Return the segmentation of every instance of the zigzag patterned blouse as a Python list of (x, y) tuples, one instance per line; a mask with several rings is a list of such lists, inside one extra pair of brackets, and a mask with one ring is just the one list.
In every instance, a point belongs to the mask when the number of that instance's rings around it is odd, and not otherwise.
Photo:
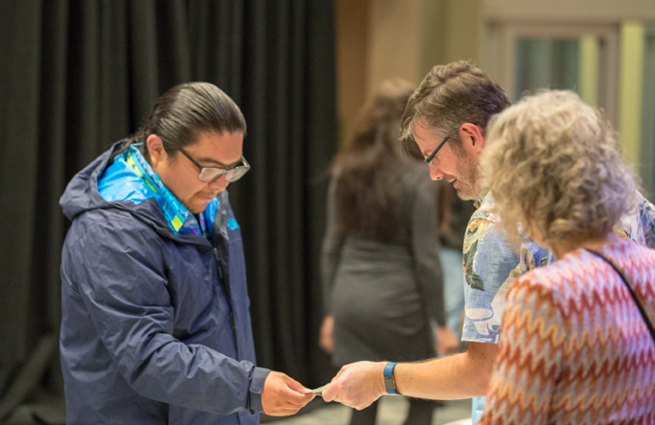
[[(655, 344), (634, 302), (619, 275), (605, 262), (584, 249), (578, 249), (567, 254), (554, 264), (531, 271), (515, 281), (509, 290), (501, 327), (498, 355), (481, 424), (655, 424)], [(627, 240), (603, 246), (602, 253), (614, 261), (620, 269), (632, 279), (636, 293), (650, 318), (651, 323), (655, 323), (655, 251)]]

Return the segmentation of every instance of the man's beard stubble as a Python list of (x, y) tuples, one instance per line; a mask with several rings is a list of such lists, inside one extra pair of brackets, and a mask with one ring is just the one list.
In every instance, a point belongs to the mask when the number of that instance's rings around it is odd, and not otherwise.
[(463, 200), (477, 200), (480, 190), (478, 186), (478, 176), (479, 176), (477, 160), (470, 157), (467, 154), (461, 161), (460, 177), (458, 180), (459, 184), (459, 188), (456, 188), (458, 197)]

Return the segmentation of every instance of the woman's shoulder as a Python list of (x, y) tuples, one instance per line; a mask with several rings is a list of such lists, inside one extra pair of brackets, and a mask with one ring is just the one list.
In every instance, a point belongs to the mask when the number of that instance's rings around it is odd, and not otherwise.
[[(579, 248), (568, 253), (552, 264), (532, 270), (517, 279), (517, 285), (526, 285), (543, 288), (555, 293), (564, 298), (576, 297), (580, 293), (592, 290), (602, 291), (602, 282), (597, 280), (597, 272), (610, 266), (586, 248)], [(636, 270), (655, 270), (655, 251), (627, 240), (622, 241), (604, 246), (601, 250), (604, 255), (612, 260), (621, 269), (629, 272)]]
[(655, 250), (637, 243), (631, 240), (624, 240), (604, 247), (602, 251), (605, 256), (609, 258), (621, 269), (633, 275), (651, 274), (655, 272)]
[[(621, 240), (603, 247), (603, 252), (613, 257), (616, 257), (617, 261), (640, 261), (643, 259), (655, 259), (655, 250), (640, 244), (631, 240)], [(655, 266), (655, 264), (651, 265)]]

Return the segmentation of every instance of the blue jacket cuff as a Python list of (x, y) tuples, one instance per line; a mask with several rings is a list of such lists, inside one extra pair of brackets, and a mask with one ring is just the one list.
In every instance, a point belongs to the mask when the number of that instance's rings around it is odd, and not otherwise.
[(250, 386), (249, 397), (249, 402), (247, 408), (251, 410), (263, 412), (262, 401), (261, 397), (263, 390), (265, 381), (267, 377), (271, 370), (264, 368), (256, 367), (253, 372)]

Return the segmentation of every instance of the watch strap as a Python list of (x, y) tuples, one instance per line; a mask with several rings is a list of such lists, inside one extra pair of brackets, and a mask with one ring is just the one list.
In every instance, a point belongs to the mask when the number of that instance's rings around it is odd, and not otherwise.
[(383, 374), (384, 376), (385, 388), (388, 394), (399, 395), (395, 384), (394, 369), (398, 362), (389, 362), (385, 365)]

